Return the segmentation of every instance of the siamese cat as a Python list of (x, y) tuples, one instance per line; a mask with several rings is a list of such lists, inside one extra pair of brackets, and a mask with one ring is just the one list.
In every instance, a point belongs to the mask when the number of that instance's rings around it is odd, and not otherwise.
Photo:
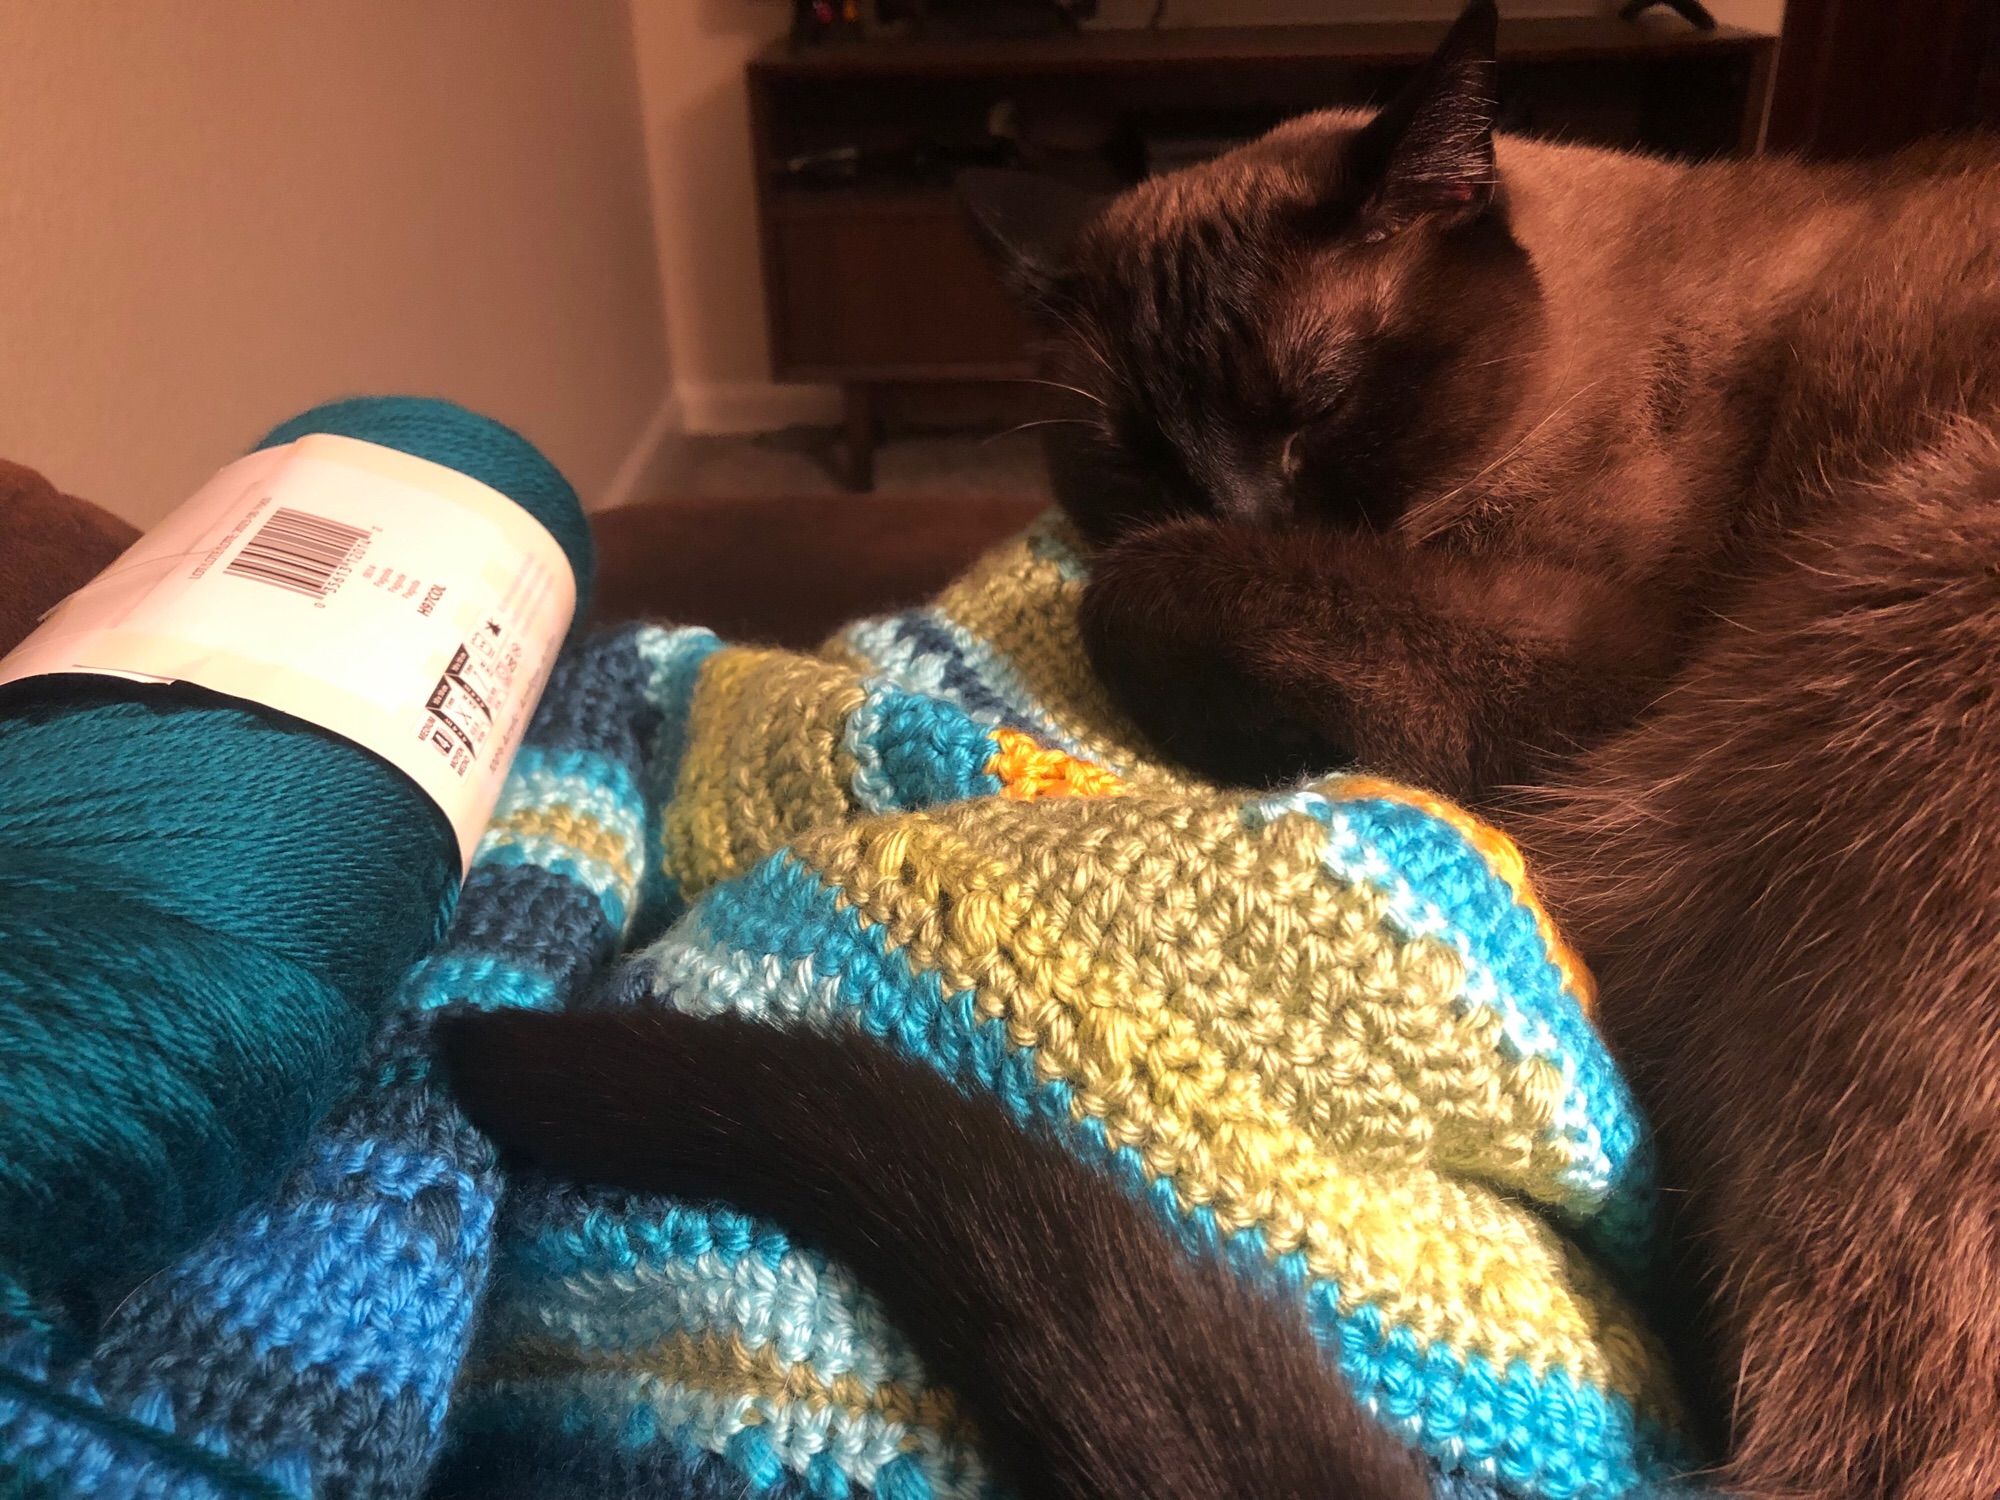
[[(985, 176), (967, 189), (1077, 406), (1050, 439), (1059, 499), (1096, 550), (1082, 608), (1085, 644), (1113, 695), (1162, 752), (1226, 784), (1265, 785), (1352, 765), (1417, 782), (1483, 811), (1522, 841), (1540, 889), (1600, 979), (1602, 1024), (1658, 1131), (1699, 1369), (1725, 1429), (1719, 1487), (1741, 1497), (1988, 1500), (2000, 1491), (2000, 149), (1985, 140), (1940, 141), (1865, 165), (1811, 166), (1777, 158), (1692, 165), (1495, 136), (1494, 6), (1475, 0), (1405, 94), (1374, 118), (1323, 113), (1104, 203), (1035, 179)], [(1295, 1320), (1181, 1255), (1118, 1193), (974, 1101), (855, 1039), (787, 1038), (674, 1016), (514, 1016), (459, 1022), (446, 1041), (466, 1107), (508, 1150), (583, 1177), (734, 1199), (847, 1258), (967, 1403), (1020, 1494), (1067, 1497), (1419, 1497), (1421, 1472), (1361, 1416)]]

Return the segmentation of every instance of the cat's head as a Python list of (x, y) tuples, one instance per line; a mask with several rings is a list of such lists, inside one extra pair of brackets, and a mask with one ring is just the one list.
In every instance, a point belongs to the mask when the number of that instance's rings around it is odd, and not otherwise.
[(1339, 112), (1305, 117), (1207, 164), (1149, 181), (1108, 201), (1029, 173), (967, 173), (961, 189), (1010, 281), (1050, 339), (1045, 372), (1075, 398), (1069, 419), (1046, 429), (1057, 494), (1085, 533), (1098, 541), (1169, 514), (1213, 513), (1261, 523), (1293, 519), (1386, 528), (1409, 502), (1467, 472), (1512, 411), (1518, 363), (1539, 338), (1539, 300), (1531, 262), (1511, 235), (1495, 164), (1495, 11), (1491, 0), (1473, 0), (1428, 64), (1398, 99), (1371, 120)]

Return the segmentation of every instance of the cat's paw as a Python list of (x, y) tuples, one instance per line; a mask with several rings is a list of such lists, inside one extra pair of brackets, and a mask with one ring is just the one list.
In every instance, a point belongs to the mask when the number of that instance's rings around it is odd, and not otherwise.
[(1215, 519), (1191, 518), (1165, 523), (1129, 536), (1098, 553), (1080, 605), (1079, 628), (1086, 655), (1112, 698), (1156, 748), (1170, 759), (1220, 784), (1263, 787), (1340, 768), (1351, 760), (1351, 748), (1330, 729), (1324, 701), (1316, 720), (1299, 712), (1283, 670), (1289, 631), (1271, 608), (1278, 585), (1269, 534)]

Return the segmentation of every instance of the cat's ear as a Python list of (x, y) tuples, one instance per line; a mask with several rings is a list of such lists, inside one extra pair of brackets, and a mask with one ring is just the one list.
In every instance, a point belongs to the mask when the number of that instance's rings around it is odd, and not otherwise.
[(1350, 190), (1361, 189), (1361, 224), (1368, 239), (1384, 239), (1420, 222), (1459, 224), (1479, 217), (1491, 207), (1497, 182), (1493, 132), (1497, 110), (1496, 55), (1497, 8), (1493, 0), (1471, 0), (1433, 55), (1401, 94), (1358, 134), (1352, 145)]
[(1080, 232), (1108, 202), (1108, 198), (1051, 178), (1027, 172), (990, 169), (969, 169), (957, 175), (956, 185), (986, 248), (1015, 292), (1032, 303), (1046, 300)]

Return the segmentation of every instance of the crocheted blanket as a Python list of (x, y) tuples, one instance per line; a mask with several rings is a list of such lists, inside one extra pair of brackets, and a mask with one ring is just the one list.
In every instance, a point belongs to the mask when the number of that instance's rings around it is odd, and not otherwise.
[(1654, 1203), (1643, 1127), (1590, 1025), (1590, 981), (1551, 928), (1504, 837), (1420, 793), (1357, 776), (1258, 797), (1207, 787), (1152, 762), (1091, 682), (1073, 624), (1083, 564), (1054, 521), (992, 554), (930, 607), (851, 627), (815, 657), (723, 645), (705, 632), (639, 626), (590, 639), (560, 666), (478, 855), (445, 946), (410, 975), (362, 1080), (278, 1195), (127, 1299), (84, 1350), (0, 1326), (0, 1452), (22, 1495), (622, 1495), (997, 1498), (967, 1428), (866, 1294), (838, 1266), (726, 1208), (499, 1178), (492, 1157), (430, 1077), (427, 1019), (444, 1004), (559, 1007), (579, 998), (751, 1015), (781, 1026), (854, 1026), (1000, 1101), (1153, 1206), (1181, 1243), (1289, 1296), (1367, 1409), (1433, 1460), (1440, 1496), (1605, 1497), (1636, 1492), (1689, 1464), (1666, 1364), (1632, 1309), (1649, 1271)]

